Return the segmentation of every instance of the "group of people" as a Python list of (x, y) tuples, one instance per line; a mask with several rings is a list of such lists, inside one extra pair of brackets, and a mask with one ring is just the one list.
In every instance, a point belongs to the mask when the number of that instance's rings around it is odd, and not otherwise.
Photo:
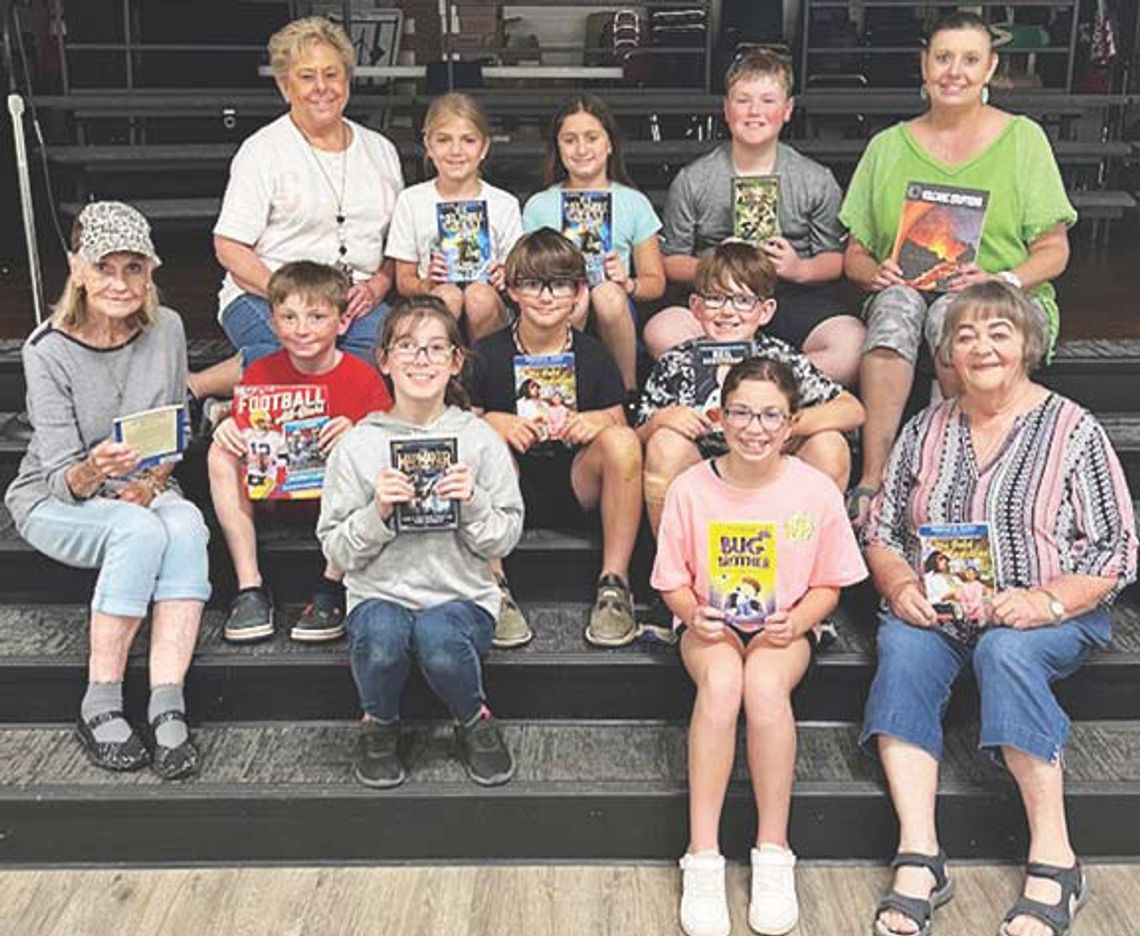
[[(152, 275), (159, 262), (145, 218), (117, 201), (88, 204), (72, 226), (69, 278), (52, 317), (29, 336), (23, 354), (33, 439), (6, 501), (20, 534), (39, 551), (70, 565), (100, 570), (91, 604), (89, 680), (76, 731), (92, 762), (110, 770), (151, 769), (172, 780), (200, 768), (182, 693), (210, 587), (206, 525), (165, 464), (139, 469), (140, 453), (112, 437), (115, 418), (164, 405), (231, 397), (238, 385), (323, 385), (329, 415), (316, 440), (328, 463), (318, 510), (290, 504), (277, 511), (316, 527), (326, 566), (290, 636), (309, 643), (348, 635), (350, 665), (363, 713), (354, 770), (359, 782), (382, 789), (404, 782), (400, 698), (413, 663), (454, 718), (459, 756), (472, 780), (489, 786), (510, 780), (515, 762), (490, 711), (481, 662), (491, 646), (518, 647), (533, 635), (501, 569), (524, 526), (573, 526), (600, 514), (602, 567), (584, 636), (598, 647), (624, 646), (638, 635), (628, 569), (644, 511), (658, 545), (651, 583), (672, 615), (682, 661), (697, 688), (689, 735), (690, 838), (682, 866), (681, 927), (691, 936), (727, 934), (731, 928), (717, 831), (744, 708), (749, 769), (758, 812), (748, 924), (758, 933), (788, 933), (799, 919), (788, 821), (797, 747), (790, 695), (818, 652), (821, 629), (844, 588), (870, 576), (882, 599), (877, 665), (860, 740), (881, 759), (901, 826), (894, 884), (873, 917), (879, 936), (930, 933), (933, 910), (952, 893), (934, 819), (942, 724), (951, 685), (969, 663), (981, 691), (981, 745), (1005, 763), (1019, 786), (1031, 831), (1025, 891), (1000, 926), (1008, 936), (1063, 934), (1088, 891), (1066, 830), (1061, 757), (1069, 722), (1049, 687), (1110, 639), (1109, 603), (1136, 574), (1136, 528), (1124, 475), (1103, 430), (1088, 412), (1031, 380), (1059, 332), (1052, 280), (1066, 266), (1073, 212), (1041, 128), (986, 103), (997, 59), (983, 20), (958, 12), (934, 27), (922, 56), (924, 113), (873, 138), (844, 196), (829, 171), (778, 140), (793, 108), (790, 66), (766, 50), (743, 54), (727, 72), (724, 116), (731, 138), (675, 176), (661, 221), (625, 173), (618, 127), (601, 100), (576, 96), (553, 119), (542, 189), (524, 205), (479, 177), (491, 143), (489, 122), (474, 98), (445, 94), (426, 113), (423, 144), (436, 176), (405, 189), (396, 149), (383, 136), (344, 118), (355, 52), (341, 29), (318, 17), (292, 22), (269, 41), (270, 61), (289, 111), (246, 140), (235, 157), (213, 240), (225, 273), (219, 320), (237, 353), (212, 369), (189, 375), (181, 317), (159, 303)], [(246, 493), (249, 436), (225, 407), (204, 406), (216, 419), (208, 459), (212, 501), (238, 580), (223, 636), (237, 643), (274, 634), (274, 605), (258, 564), (256, 526), (264, 511)], [(890, 256), (906, 185), (916, 180), (986, 189), (990, 202), (979, 248), (940, 294), (916, 290)], [(974, 641), (941, 630), (921, 551), (922, 525), (988, 524), (994, 593)], [(453, 439), (455, 456), (434, 481), (433, 498), (456, 505), (454, 525), (424, 532), (402, 528), (399, 512), (418, 497), (415, 479), (393, 461), (396, 446)], [(491, 259), (478, 279), (453, 281), (437, 232), (440, 203), (484, 203)], [(597, 279), (560, 228), (562, 191), (609, 191), (614, 242)], [(733, 240), (732, 179), (751, 175), (779, 176), (779, 233), (757, 245)], [(122, 682), (129, 648), (149, 613), (151, 695), (143, 733), (123, 713)], [(923, 339), (933, 352), (942, 398), (898, 430)], [(569, 359), (572, 380), (546, 399), (518, 380), (517, 362)], [(693, 361), (728, 342), (745, 349), (716, 375), (712, 402)], [(870, 294), (862, 314), (845, 306), (836, 284), (844, 275)], [(850, 434), (862, 426), (862, 474), (848, 492)], [(656, 361), (638, 388), (639, 340)], [(639, 310), (661, 307), (638, 333)]]

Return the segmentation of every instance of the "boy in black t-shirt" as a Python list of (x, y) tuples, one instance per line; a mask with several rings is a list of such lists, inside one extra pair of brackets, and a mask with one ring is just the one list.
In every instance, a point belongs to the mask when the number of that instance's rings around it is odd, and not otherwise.
[[(637, 636), (632, 597), (628, 584), (628, 568), (640, 521), (642, 499), (641, 446), (624, 415), (625, 392), (618, 368), (602, 343), (570, 326), (570, 316), (587, 283), (583, 257), (563, 235), (544, 227), (520, 239), (506, 259), (505, 278), (508, 293), (520, 312), (515, 324), (476, 343), (467, 380), (473, 405), (512, 448), (519, 470), (528, 526), (574, 526), (595, 509), (600, 509), (603, 534), (602, 572), (585, 637), (598, 646), (622, 646)], [(570, 417), (549, 423), (542, 413), (544, 402), (565, 395), (569, 375), (572, 370), (574, 389)], [(524, 411), (533, 415), (518, 416), (519, 387), (537, 374), (551, 378), (545, 396), (532, 397)], [(502, 647), (524, 642), (517, 619), (512, 623), (501, 618), (495, 641)], [(535, 362), (526, 358), (571, 355), (555, 361)]]

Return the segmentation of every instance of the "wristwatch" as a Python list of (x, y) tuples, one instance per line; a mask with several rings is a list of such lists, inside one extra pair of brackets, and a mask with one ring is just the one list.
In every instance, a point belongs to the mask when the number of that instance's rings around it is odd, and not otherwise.
[(1022, 281), (1012, 270), (1005, 270), (996, 274), (997, 277), (1017, 289), (1022, 289)]
[(1052, 616), (1052, 624), (1059, 624), (1065, 617), (1065, 608), (1062, 602), (1046, 589), (1042, 588), (1038, 590), (1047, 598), (1049, 611)]

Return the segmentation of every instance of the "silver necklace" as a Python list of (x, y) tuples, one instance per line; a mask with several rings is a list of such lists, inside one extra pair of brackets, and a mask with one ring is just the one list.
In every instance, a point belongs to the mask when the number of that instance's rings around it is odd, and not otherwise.
[(344, 227), (346, 220), (344, 209), (344, 200), (346, 192), (348, 136), (348, 126), (342, 121), (341, 126), (343, 147), (340, 152), (340, 182), (339, 189), (334, 185), (332, 179), (319, 156), (313, 143), (299, 124), (294, 123), (307, 144), (313, 159), (322, 177), (325, 181), (334, 197), (336, 204), (336, 235), (338, 243), (338, 257), (334, 265), (347, 274), (351, 275), (352, 270), (346, 258), (347, 250)]

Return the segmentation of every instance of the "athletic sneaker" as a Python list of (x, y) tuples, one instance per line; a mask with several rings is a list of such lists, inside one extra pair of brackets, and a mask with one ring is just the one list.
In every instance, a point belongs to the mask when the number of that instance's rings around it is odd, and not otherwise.
[(726, 895), (726, 870), (725, 859), (718, 853), (709, 852), (698, 854), (685, 854), (679, 862), (682, 873), (682, 895), (680, 909), (681, 928), (687, 936), (730, 936), (731, 922)]
[(604, 647), (620, 647), (630, 643), (637, 637), (637, 625), (633, 608), (633, 598), (628, 585), (617, 575), (610, 573), (602, 576), (598, 582), (596, 597), (585, 634), (586, 640), (591, 644)]
[(792, 851), (770, 843), (762, 843), (759, 848), (751, 850), (752, 881), (749, 914), (749, 924), (753, 931), (764, 936), (781, 936), (794, 928), (798, 920), (798, 903), (795, 889), (794, 872), (796, 857)]
[(232, 602), (224, 625), (223, 636), (225, 640), (235, 643), (246, 643), (259, 641), (271, 637), (274, 632), (274, 609), (268, 594), (261, 585), (241, 589)]
[(497, 573), (495, 577), (500, 591), (501, 603), (492, 642), (495, 647), (504, 649), (526, 645), (533, 637), (533, 633), (524, 613), (511, 594), (507, 580), (503, 575)]
[(345, 634), (343, 598), (318, 591), (290, 630), (290, 638), (296, 641), (308, 643), (315, 643), (336, 640)]
[(472, 780), (483, 786), (492, 786), (506, 783), (514, 773), (515, 767), (513, 758), (503, 739), (497, 722), (489, 714), (477, 718), (471, 725), (455, 725), (455, 734), (460, 758)]
[(406, 771), (399, 754), (400, 723), (382, 724), (366, 719), (361, 725), (357, 743), (357, 752), (354, 764), (354, 775), (359, 782), (372, 788), (388, 788), (400, 785), (406, 778)]

